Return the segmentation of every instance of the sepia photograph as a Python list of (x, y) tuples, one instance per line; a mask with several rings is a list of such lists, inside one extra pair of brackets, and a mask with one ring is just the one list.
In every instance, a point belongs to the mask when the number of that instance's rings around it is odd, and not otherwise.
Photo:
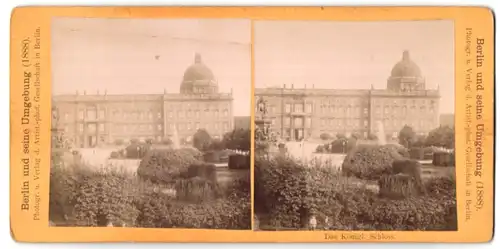
[(52, 117), (49, 222), (51, 226), (75, 227), (107, 227), (174, 228), (251, 230), (250, 158), (251, 136), (251, 44), (250, 19), (162, 19), (118, 18), (74, 18), (58, 17), (52, 19), (51, 38)]
[(270, 231), (303, 230), (371, 231), (457, 231), (457, 211), (455, 169), (455, 130), (454, 126), (455, 82), (454, 21), (440, 20), (436, 21), (378, 21), (368, 22), (300, 21), (256, 21), (254, 26), (255, 100), (254, 230)]

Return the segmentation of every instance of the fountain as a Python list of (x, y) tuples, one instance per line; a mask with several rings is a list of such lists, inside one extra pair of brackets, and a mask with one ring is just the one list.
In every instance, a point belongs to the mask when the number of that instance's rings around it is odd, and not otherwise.
[(172, 143), (173, 149), (179, 149), (180, 147), (180, 141), (179, 139), (176, 125), (174, 125), (172, 140)]
[(386, 135), (384, 130), (383, 123), (380, 121), (378, 121), (377, 124), (378, 129), (377, 134), (378, 141), (379, 145), (385, 145), (386, 143)]

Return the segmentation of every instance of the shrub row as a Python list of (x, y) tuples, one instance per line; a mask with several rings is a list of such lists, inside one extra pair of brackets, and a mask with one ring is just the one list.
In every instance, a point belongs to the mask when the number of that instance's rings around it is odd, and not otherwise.
[[(266, 220), (260, 219), (261, 227), (269, 226), (281, 229), (299, 229), (305, 227), (310, 215), (314, 215), (318, 222), (318, 228), (337, 230), (456, 230), (456, 201), (453, 184), (454, 180), (450, 178), (433, 178), (427, 182), (425, 186), (429, 194), (424, 196), (407, 194), (416, 189), (411, 178), (389, 177), (391, 173), (386, 174), (383, 183), (390, 186), (391, 191), (395, 188), (400, 188), (399, 194), (411, 198), (399, 199), (388, 199), (368, 187), (369, 181), (349, 177), (338, 173), (333, 169), (326, 167), (309, 167), (291, 159), (283, 157), (277, 157), (272, 159), (256, 158), (255, 165), (255, 210), (257, 214), (265, 214)], [(329, 221), (324, 222), (327, 216)]]
[(395, 160), (402, 159), (409, 156), (407, 151), (403, 147), (396, 145), (359, 145), (347, 154), (342, 165), (342, 171), (345, 175), (367, 180), (378, 180), (382, 176), (391, 174), (392, 170), (392, 164)]
[[(122, 172), (108, 171), (91, 171), (84, 167), (62, 168), (54, 166), (51, 170), (50, 209), (50, 219), (58, 223), (64, 222), (70, 225), (87, 226), (105, 226), (109, 221), (116, 225), (127, 224), (127, 226), (150, 227), (167, 227), (245, 229), (250, 227), (250, 176), (239, 179), (223, 190), (217, 183), (215, 166), (198, 162), (192, 150), (181, 151), (157, 151), (149, 157), (155, 159), (151, 162), (143, 164), (143, 170), (155, 174), (142, 174), (141, 179), (131, 177)], [(176, 193), (172, 195), (171, 190)], [(188, 165), (192, 161), (196, 162)], [(182, 168), (186, 169), (180, 172)]]
[(454, 166), (455, 162), (455, 155), (454, 153), (444, 152), (435, 152), (433, 155), (433, 165), (438, 166)]
[(153, 181), (154, 183), (169, 184), (180, 178), (187, 171), (189, 166), (195, 164), (201, 164), (200, 158), (201, 156), (196, 150), (186, 149), (180, 149), (176, 150), (170, 149), (165, 150), (150, 150), (141, 161), (137, 171), (138, 176), (145, 180)]
[(250, 218), (251, 214), (250, 203), (249, 199), (220, 199), (209, 202), (194, 204), (177, 203), (162, 196), (155, 193), (151, 193), (143, 196), (142, 200), (138, 205), (140, 213), (137, 219), (137, 227), (168, 228), (194, 228), (217, 229), (249, 229), (251, 223)]
[(379, 195), (383, 197), (387, 197), (393, 199), (403, 199), (420, 195), (420, 191), (418, 184), (413, 177), (414, 176), (403, 174), (397, 174), (395, 175), (389, 175), (383, 176), (379, 179), (378, 183), (379, 189)]
[(319, 153), (346, 153), (353, 149), (354, 148), (356, 143), (356, 139), (354, 138), (346, 139), (348, 138), (339, 138), (330, 143), (324, 144), (325, 145), (320, 145), (316, 148), (316, 152)]

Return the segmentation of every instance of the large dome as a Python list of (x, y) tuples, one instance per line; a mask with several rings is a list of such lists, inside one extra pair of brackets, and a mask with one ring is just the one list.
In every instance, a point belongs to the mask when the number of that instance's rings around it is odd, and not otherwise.
[(190, 66), (185, 70), (182, 83), (181, 82), (180, 92), (189, 94), (196, 93), (213, 93), (217, 92), (217, 84), (213, 73), (202, 61), (200, 54), (196, 53), (195, 56), (194, 64)]
[(402, 60), (397, 63), (393, 68), (391, 72), (391, 77), (422, 77), (421, 71), (418, 65), (410, 59), (410, 56), (408, 51), (404, 51), (403, 54)]

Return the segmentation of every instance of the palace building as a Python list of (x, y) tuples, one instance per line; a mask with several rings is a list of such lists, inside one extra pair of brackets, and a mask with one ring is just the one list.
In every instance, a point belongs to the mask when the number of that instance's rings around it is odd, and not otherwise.
[(418, 65), (411, 60), (408, 51), (404, 51), (402, 58), (393, 68), (387, 82), (387, 89), (364, 89), (358, 90), (328, 89), (304, 88), (285, 87), (261, 88), (255, 89), (255, 98), (261, 98), (266, 102), (267, 110), (266, 117), (269, 121), (271, 130), (284, 139), (298, 140), (312, 138), (319, 138), (321, 134), (326, 133), (332, 135), (341, 134), (348, 135), (356, 133), (366, 137), (371, 134), (378, 135), (381, 130), (389, 138), (396, 138), (400, 130), (406, 125), (410, 125), (417, 134), (425, 134), (439, 126), (439, 106), (440, 96), (439, 89), (427, 89), (425, 80)]
[(129, 94), (125, 95), (97, 94), (77, 93), (73, 95), (57, 95), (52, 97), (53, 107), (53, 125), (52, 130), (63, 131), (64, 139), (76, 147), (95, 147), (114, 143), (120, 140), (125, 142), (135, 139), (143, 140), (150, 139), (158, 141), (174, 136), (189, 141), (197, 130), (203, 128), (213, 137), (219, 137), (232, 130), (234, 125), (232, 104), (233, 100), (232, 91), (228, 93), (219, 93), (218, 83), (212, 71), (203, 63), (200, 55), (196, 53), (194, 63), (186, 69), (180, 87), (180, 93), (146, 94)]

